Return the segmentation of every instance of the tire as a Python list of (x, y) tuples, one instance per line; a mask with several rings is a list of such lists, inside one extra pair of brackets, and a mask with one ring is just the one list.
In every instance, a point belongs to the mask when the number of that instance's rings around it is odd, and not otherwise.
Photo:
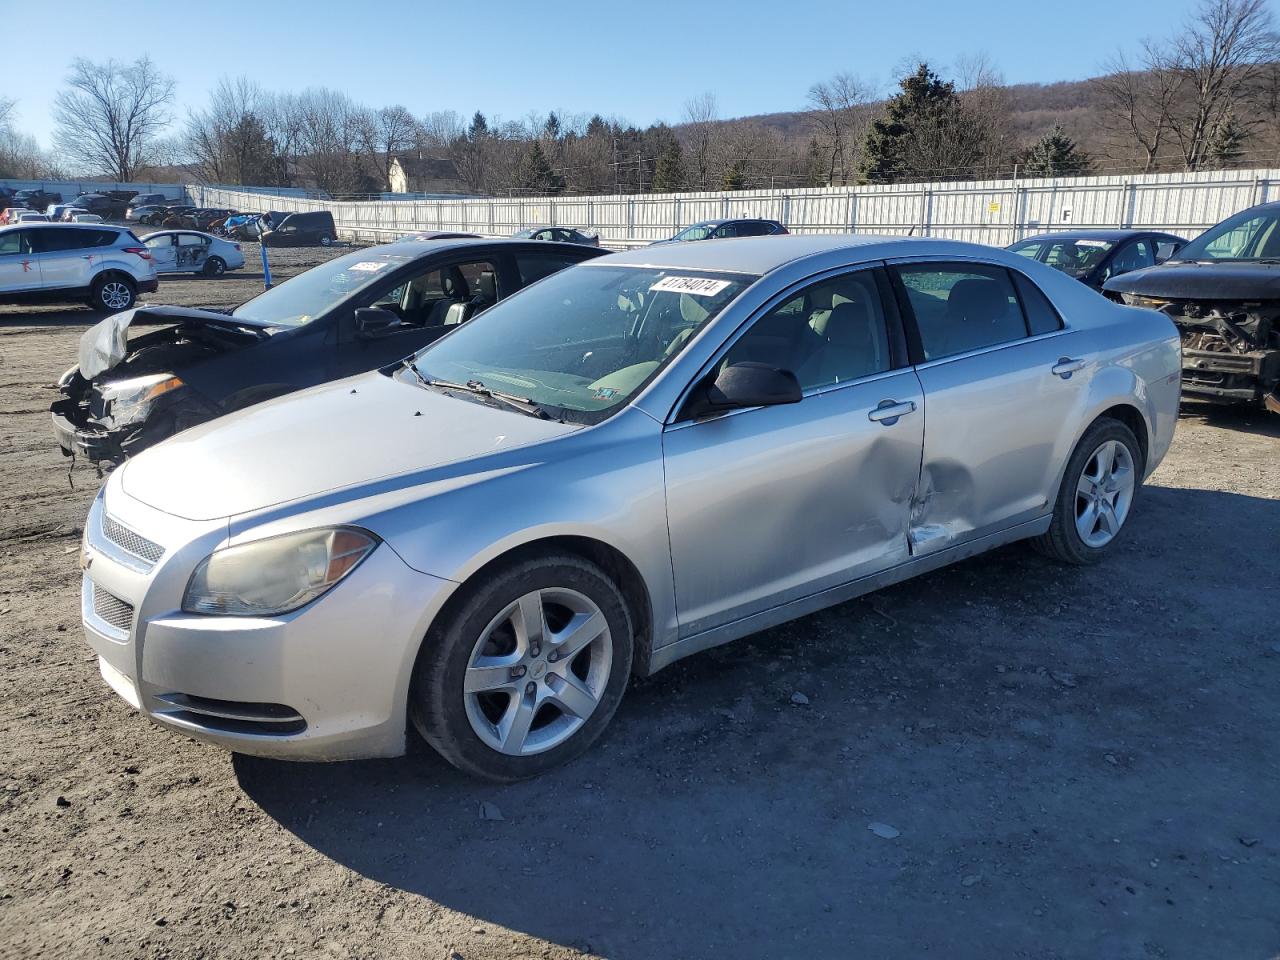
[(327, 233), (321, 233), (318, 239), (319, 244), (323, 247), (328, 247), (332, 245), (334, 239)]
[[(425, 740), (457, 769), (489, 781), (510, 782), (538, 775), (576, 758), (600, 736), (621, 702), (631, 671), (633, 647), (632, 617), (616, 584), (596, 565), (573, 555), (550, 555), (499, 568), (467, 591), (429, 631), (418, 657), (410, 695), (409, 716)], [(540, 610), (549, 632), (523, 630), (524, 613)], [(556, 652), (569, 636), (578, 647), (568, 657), (556, 658)], [(561, 696), (576, 712), (561, 705)]]
[(1032, 546), (1045, 555), (1067, 564), (1086, 565), (1098, 562), (1123, 534), (1144, 475), (1145, 464), (1141, 447), (1132, 431), (1120, 421), (1104, 417), (1095, 422), (1080, 440), (1068, 463), (1055, 501), (1052, 523), (1047, 532), (1031, 540)]
[(205, 263), (202, 270), (202, 274), (207, 277), (215, 277), (220, 276), (226, 272), (226, 264), (220, 257), (210, 257)]
[(109, 274), (96, 278), (92, 286), (89, 306), (95, 310), (116, 313), (132, 308), (136, 302), (136, 288), (131, 280), (119, 274)]

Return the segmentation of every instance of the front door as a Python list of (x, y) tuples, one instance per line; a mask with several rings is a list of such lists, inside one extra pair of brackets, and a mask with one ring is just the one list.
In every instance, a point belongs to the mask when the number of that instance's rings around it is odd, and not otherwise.
[(9, 293), (40, 290), (41, 286), (41, 269), (39, 255), (33, 252), (31, 241), (32, 229), (22, 230), (10, 230), (0, 234), (0, 293)]
[(912, 552), (920, 556), (1050, 514), (1059, 479), (1057, 474), (1070, 451), (1091, 374), (1092, 355), (1084, 345), (1081, 333), (1066, 328), (1045, 295), (1025, 275), (991, 263), (934, 261), (898, 264), (894, 269), (915, 322), (921, 361), (916, 370), (925, 394), (925, 438), (920, 485), (911, 521)]
[(818, 281), (787, 296), (752, 322), (708, 375), (734, 362), (766, 362), (794, 371), (805, 393), (800, 403), (738, 410), (701, 420), (677, 420), (664, 431), (664, 446), (669, 528), (681, 636), (695, 634), (888, 568), (908, 559), (908, 513), (918, 480), (924, 425), (923, 397), (918, 379), (894, 344), (895, 315), (887, 315), (876, 270), (866, 269)]

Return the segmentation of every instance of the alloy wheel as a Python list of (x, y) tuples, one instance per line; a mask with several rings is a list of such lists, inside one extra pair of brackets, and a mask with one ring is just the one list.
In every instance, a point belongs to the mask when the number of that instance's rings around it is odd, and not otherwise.
[(1099, 548), (1106, 546), (1118, 534), (1126, 519), (1132, 503), (1136, 486), (1136, 472), (1132, 455), (1127, 446), (1116, 440), (1108, 440), (1101, 444), (1087, 460), (1077, 484), (1075, 514), (1076, 531), (1088, 547)]
[(549, 588), (526, 593), (503, 610), (485, 627), (472, 650), (464, 676), (464, 695), (467, 717), (474, 732), (490, 748), (507, 755), (526, 756), (552, 749), (572, 737), (591, 716), (605, 692), (611, 672), (613, 655), (610, 631), (605, 614), (591, 599), (571, 589)]
[(132, 299), (132, 295), (127, 285), (119, 281), (111, 281), (103, 285), (100, 295), (101, 302), (108, 308), (114, 310), (122, 310), (127, 308)]

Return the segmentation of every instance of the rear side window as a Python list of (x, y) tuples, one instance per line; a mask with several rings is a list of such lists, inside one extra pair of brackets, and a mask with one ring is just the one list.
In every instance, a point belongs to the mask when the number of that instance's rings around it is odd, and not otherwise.
[(1016, 271), (1011, 271), (1026, 316), (1027, 326), (1032, 336), (1053, 332), (1062, 329), (1063, 324), (1060, 316), (1052, 304), (1035, 283)]
[(1025, 338), (1028, 329), (1008, 270), (994, 265), (962, 263), (921, 263), (902, 265), (896, 268), (915, 318), (925, 360), (933, 360)]
[(738, 224), (737, 229), (737, 236), (742, 237), (759, 236), (770, 234), (774, 228), (772, 224), (764, 221), (746, 221)]
[(115, 231), (50, 227), (35, 230), (34, 245), (39, 252), (54, 252), (103, 246), (111, 244), (116, 239)]
[(561, 270), (581, 262), (580, 258), (567, 256), (563, 254), (551, 254), (523, 253), (516, 254), (515, 258), (520, 277), (521, 286), (525, 286)]

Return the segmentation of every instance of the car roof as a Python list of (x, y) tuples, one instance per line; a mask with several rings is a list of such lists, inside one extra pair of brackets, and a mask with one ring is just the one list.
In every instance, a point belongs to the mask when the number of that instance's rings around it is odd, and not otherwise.
[[(86, 223), (80, 224), (68, 222), (64, 223), (49, 222), (47, 227), (62, 230), (101, 230), (105, 229), (112, 230), (122, 234), (128, 233), (128, 228), (120, 227), (107, 223)], [(0, 226), (0, 232), (12, 229), (13, 225)]]
[(760, 237), (727, 239), (704, 243), (676, 243), (647, 246), (593, 260), (590, 266), (619, 264), (663, 268), (677, 268), (762, 275), (794, 262), (844, 251), (849, 252), (848, 262), (863, 262), (893, 257), (940, 255), (971, 256), (995, 259), (1003, 250), (975, 243), (919, 237), (888, 236), (865, 234), (789, 234)]
[(487, 238), (483, 237), (467, 238), (416, 239), (411, 236), (404, 239), (354, 252), (359, 252), (375, 256), (379, 255), (416, 258), (457, 248), (479, 247), (494, 248), (511, 247), (527, 249), (542, 253), (557, 249), (579, 252), (598, 249), (578, 244), (555, 241), (535, 241), (517, 238)]
[(1016, 243), (1049, 239), (1085, 239), (1119, 241), (1137, 236), (1148, 235), (1175, 236), (1164, 231), (1148, 229), (1084, 229), (1082, 230), (1064, 230), (1037, 234), (1019, 239)]

